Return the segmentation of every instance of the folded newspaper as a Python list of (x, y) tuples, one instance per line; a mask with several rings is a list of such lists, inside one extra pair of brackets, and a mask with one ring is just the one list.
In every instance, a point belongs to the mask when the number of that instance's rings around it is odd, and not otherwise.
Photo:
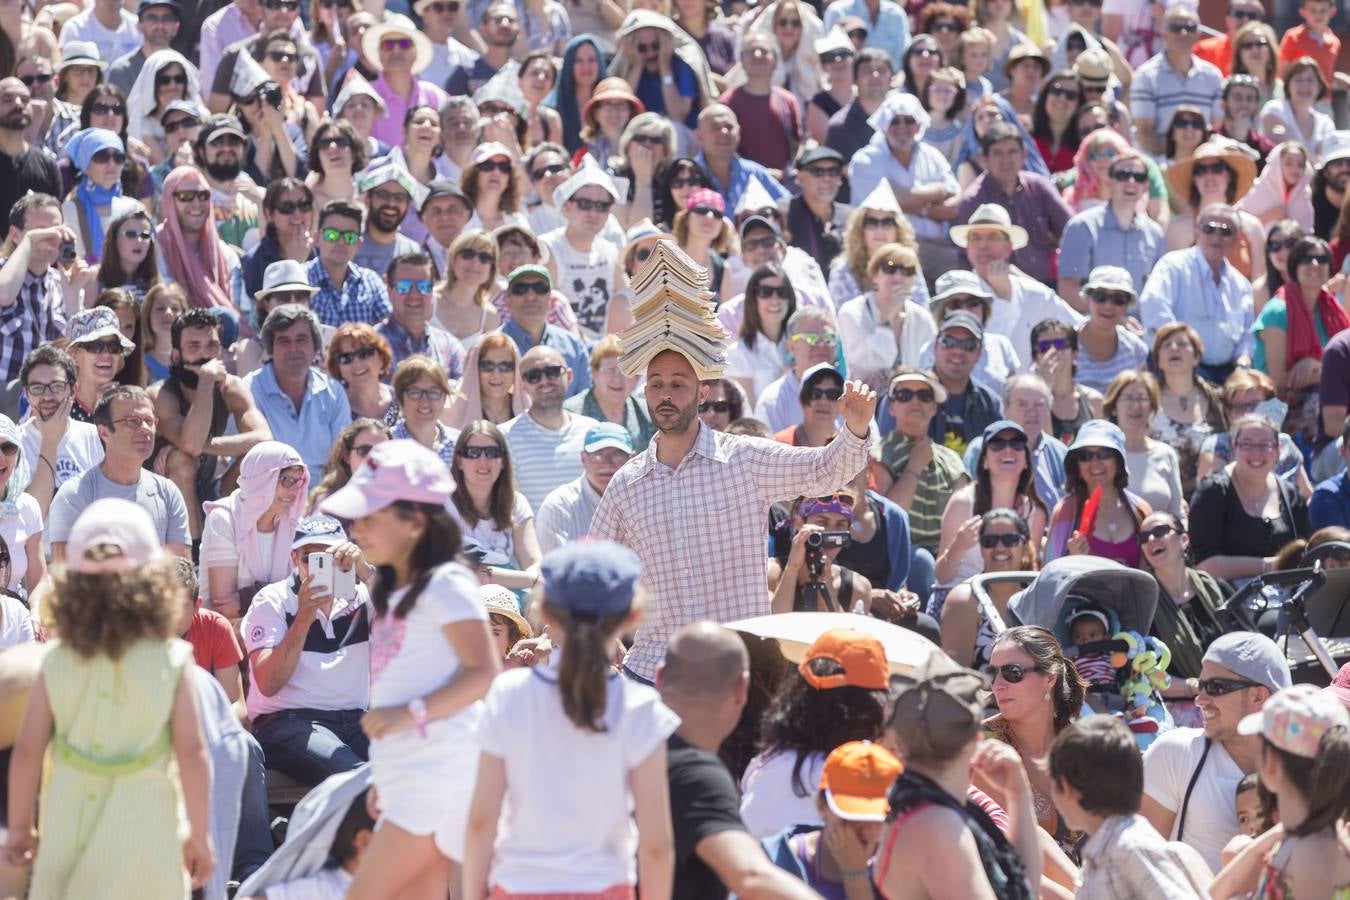
[(629, 376), (639, 375), (656, 355), (666, 350), (678, 351), (690, 361), (700, 381), (722, 377), (726, 367), (726, 344), (730, 335), (717, 319), (709, 287), (709, 272), (690, 258), (672, 240), (658, 240), (647, 260), (629, 283), (634, 296), (631, 306), (634, 324), (619, 336), (623, 354), (619, 362), (622, 371)]

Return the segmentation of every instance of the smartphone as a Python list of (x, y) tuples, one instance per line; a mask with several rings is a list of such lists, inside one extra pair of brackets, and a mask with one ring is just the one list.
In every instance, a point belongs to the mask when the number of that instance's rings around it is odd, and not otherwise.
[(332, 554), (328, 552), (309, 553), (308, 564), (314, 587), (325, 590), (329, 595), (337, 599), (356, 599), (356, 576), (354, 567), (345, 571), (339, 569), (336, 565)]
[(60, 247), (60, 261), (63, 263), (69, 263), (74, 261), (77, 255), (74, 240), (63, 240)]

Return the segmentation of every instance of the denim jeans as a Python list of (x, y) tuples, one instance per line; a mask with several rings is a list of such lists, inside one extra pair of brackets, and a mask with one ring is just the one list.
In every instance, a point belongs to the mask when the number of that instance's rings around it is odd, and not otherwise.
[(267, 860), (275, 849), (270, 828), (270, 815), (267, 798), (264, 753), (257, 739), (252, 734), (247, 734), (248, 763), (240, 799), (240, 811), (232, 874), (233, 879), (243, 882)]
[(917, 595), (923, 608), (928, 610), (934, 582), (936, 580), (934, 555), (926, 549), (915, 546), (911, 553), (910, 566), (907, 581), (907, 586), (910, 591)]
[(351, 770), (368, 760), (370, 742), (358, 723), (364, 710), (338, 710), (294, 709), (259, 716), (254, 723), (253, 732), (263, 750), (267, 767), (275, 769), (311, 787), (316, 785), (331, 775)]

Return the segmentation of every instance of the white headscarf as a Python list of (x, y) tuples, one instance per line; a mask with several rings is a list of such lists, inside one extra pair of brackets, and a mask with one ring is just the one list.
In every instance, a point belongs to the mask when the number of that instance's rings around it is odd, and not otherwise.
[(170, 64), (179, 64), (187, 75), (187, 85), (183, 99), (202, 106), (199, 69), (175, 50), (167, 49), (157, 51), (148, 57), (130, 91), (127, 103), (127, 123), (129, 136), (144, 141), (148, 135), (157, 139), (164, 135), (156, 112), (155, 79), (157, 73)]
[(920, 127), (915, 136), (915, 142), (921, 141), (931, 121), (929, 114), (923, 107), (918, 97), (911, 93), (903, 91), (894, 91), (889, 95), (867, 120), (876, 133), (874, 137), (879, 137), (883, 141), (894, 118), (898, 115), (906, 115), (916, 119)]

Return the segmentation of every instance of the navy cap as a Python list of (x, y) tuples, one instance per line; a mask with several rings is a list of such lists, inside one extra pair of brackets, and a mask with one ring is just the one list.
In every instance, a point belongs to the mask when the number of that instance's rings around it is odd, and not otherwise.
[(1007, 419), (994, 421), (983, 430), (982, 441), (986, 444), (1000, 433), (1006, 431), (1013, 431), (1023, 439), (1028, 439), (1025, 430), (1015, 422)]
[(818, 145), (802, 152), (796, 163), (799, 169), (823, 160), (844, 163), (844, 157), (837, 151), (825, 145)]
[(631, 549), (607, 540), (584, 540), (566, 544), (548, 553), (541, 561), (545, 600), (575, 616), (599, 617), (626, 612), (631, 608), (640, 569), (638, 557)]
[(142, 15), (151, 8), (158, 6), (163, 6), (172, 9), (181, 22), (183, 15), (183, 11), (182, 4), (177, 0), (141, 0), (137, 8), (137, 13), (138, 17)]
[(347, 536), (342, 525), (337, 519), (327, 515), (315, 514), (301, 519), (297, 524), (291, 548), (293, 550), (315, 545), (334, 546), (347, 541)]
[(427, 186), (427, 191), (419, 209), (419, 214), (432, 199), (447, 196), (457, 197), (472, 209), (472, 205), (458, 184), (447, 179), (437, 179), (430, 182)]

